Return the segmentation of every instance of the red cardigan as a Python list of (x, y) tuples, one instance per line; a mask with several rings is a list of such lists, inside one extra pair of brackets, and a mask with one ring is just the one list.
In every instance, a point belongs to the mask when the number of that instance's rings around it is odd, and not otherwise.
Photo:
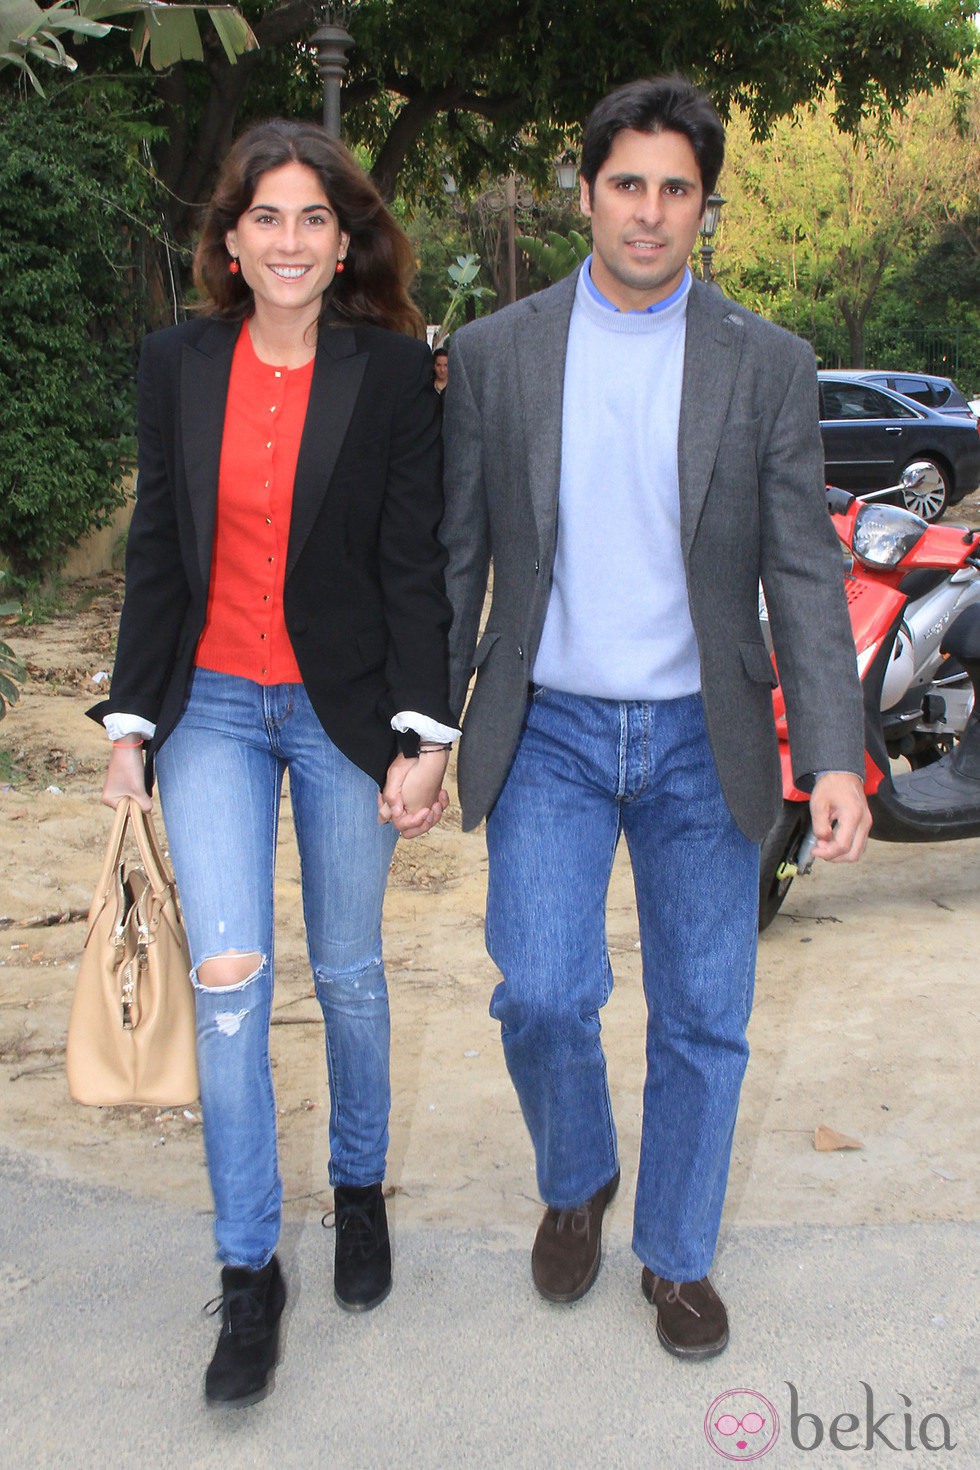
[(247, 326), (239, 334), (232, 361), (222, 440), (210, 585), (205, 626), (195, 654), (195, 665), (267, 685), (303, 682), (286, 626), (283, 605), (286, 558), (296, 467), (313, 375), (313, 362), (294, 370), (266, 364), (256, 357)]

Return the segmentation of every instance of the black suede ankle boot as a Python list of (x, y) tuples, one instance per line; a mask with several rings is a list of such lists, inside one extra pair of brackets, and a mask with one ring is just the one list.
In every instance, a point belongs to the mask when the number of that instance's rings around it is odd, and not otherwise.
[(274, 1254), (267, 1265), (259, 1271), (227, 1266), (222, 1269), (222, 1325), (215, 1352), (206, 1374), (205, 1395), (209, 1402), (242, 1406), (259, 1401), (271, 1388), (270, 1380), (278, 1359), (279, 1322), (286, 1300), (286, 1289), (277, 1258)]
[(365, 1187), (337, 1186), (334, 1190), (335, 1257), (335, 1297), (340, 1306), (349, 1311), (369, 1310), (382, 1302), (391, 1290), (391, 1252), (382, 1183)]

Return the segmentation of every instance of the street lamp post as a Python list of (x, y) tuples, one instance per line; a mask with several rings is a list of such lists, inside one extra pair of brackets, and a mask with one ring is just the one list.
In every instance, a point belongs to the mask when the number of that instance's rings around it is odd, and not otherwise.
[[(519, 187), (520, 179), (512, 172), (499, 178), (497, 187), (481, 193), (474, 202), (473, 211), (483, 226), (488, 216), (499, 216), (502, 221), (506, 278), (502, 280), (494, 273), (499, 289), (499, 305), (506, 305), (517, 300), (517, 210), (530, 208), (533, 202), (533, 194), (527, 189)], [(449, 168), (442, 168), (441, 173), (443, 188), (461, 219), (467, 212), (459, 197), (457, 180)]]
[(341, 88), (348, 66), (347, 52), (354, 46), (354, 38), (346, 27), (350, 17), (348, 5), (326, 5), (321, 7), (321, 24), (311, 37), (317, 51), (317, 65), (323, 84), (323, 126), (328, 135), (339, 139), (341, 132)]
[[(517, 174), (511, 173), (499, 179), (497, 188), (483, 193), (476, 202), (478, 209), (483, 217), (490, 215), (500, 216), (502, 220), (506, 267), (505, 289), (500, 291), (499, 304), (506, 305), (517, 300), (517, 210), (531, 207), (533, 196), (528, 189), (520, 189)], [(503, 287), (505, 282), (497, 282)]]
[(566, 152), (556, 162), (555, 166), (557, 181), (560, 189), (564, 192), (569, 193), (574, 190), (578, 175), (577, 163), (573, 154)]
[(506, 216), (506, 230), (508, 273), (508, 301), (513, 304), (517, 299), (516, 252), (516, 222), (517, 198), (517, 184), (515, 176), (511, 172), (504, 181), (504, 193)]
[(707, 283), (713, 279), (712, 262), (714, 251), (713, 239), (719, 223), (721, 209), (727, 200), (717, 194), (711, 194), (707, 199), (703, 223), (700, 230), (701, 240), (701, 265), (702, 277)]

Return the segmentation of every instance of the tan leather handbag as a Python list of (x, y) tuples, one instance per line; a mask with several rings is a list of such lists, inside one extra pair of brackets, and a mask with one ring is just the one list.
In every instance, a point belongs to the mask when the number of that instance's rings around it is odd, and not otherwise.
[[(88, 926), (68, 1027), (66, 1061), (69, 1090), (74, 1100), (87, 1105), (150, 1104), (168, 1106), (188, 1104), (198, 1096), (193, 992), (189, 976), (189, 954), (173, 877), (161, 851), (151, 818), (130, 798), (123, 798), (117, 807), (102, 870), (88, 916)], [(128, 837), (139, 853), (138, 864), (124, 855)]]

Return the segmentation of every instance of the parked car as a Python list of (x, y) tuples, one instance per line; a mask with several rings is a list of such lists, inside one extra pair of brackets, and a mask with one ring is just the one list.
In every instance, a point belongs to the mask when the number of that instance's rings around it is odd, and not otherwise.
[(958, 416), (938, 411), (846, 371), (820, 371), (818, 375), (826, 476), (828, 483), (853, 491), (880, 489), (897, 484), (904, 469), (913, 461), (927, 461), (937, 473), (900, 493), (905, 507), (931, 522), (980, 486), (980, 425), (965, 408)]
[(835, 376), (855, 378), (887, 388), (938, 412), (960, 417), (971, 414), (977, 418), (977, 412), (950, 378), (927, 373), (899, 372), (881, 369), (835, 369)]

